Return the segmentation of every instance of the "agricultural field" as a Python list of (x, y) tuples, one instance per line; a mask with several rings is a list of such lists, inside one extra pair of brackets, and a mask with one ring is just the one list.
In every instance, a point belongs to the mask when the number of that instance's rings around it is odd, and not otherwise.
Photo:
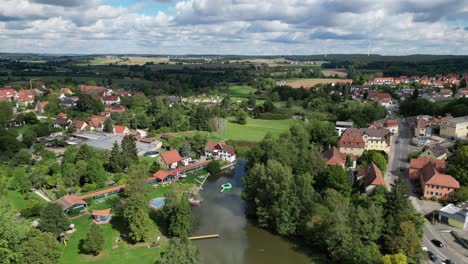
[(303, 87), (307, 89), (308, 89), (318, 84), (322, 84), (343, 82), (352, 82), (352, 80), (351, 79), (347, 79), (327, 78), (306, 78), (302, 79), (296, 79), (286, 80), (286, 85), (290, 86), (293, 88), (299, 88)]
[(113, 63), (111, 64), (126, 65), (142, 65), (148, 62), (161, 63), (161, 62), (168, 63), (169, 63), (169, 58), (165, 57), (154, 57), (132, 56), (124, 57), (122, 56), (102, 56), (98, 57), (95, 57), (89, 60), (83, 61), (78, 65), (80, 65), (84, 66), (89, 65), (107, 65)]
[(261, 141), (268, 132), (274, 135), (278, 135), (288, 130), (290, 127), (296, 120), (291, 119), (279, 120), (271, 120), (257, 119), (247, 118), (247, 124), (243, 125), (236, 123), (231, 119), (229, 119), (224, 130), (224, 138), (235, 141), (243, 141), (256, 142)]
[(250, 86), (244, 85), (229, 85), (229, 86), (222, 90), (221, 91), (222, 94), (226, 94), (231, 96), (234, 97), (248, 97), (250, 93), (252, 93), (256, 91), (256, 89)]
[(343, 69), (344, 70), (322, 70), (322, 73), (327, 77), (334, 77), (335, 75), (339, 77), (340, 78), (346, 78), (348, 73), (347, 71)]

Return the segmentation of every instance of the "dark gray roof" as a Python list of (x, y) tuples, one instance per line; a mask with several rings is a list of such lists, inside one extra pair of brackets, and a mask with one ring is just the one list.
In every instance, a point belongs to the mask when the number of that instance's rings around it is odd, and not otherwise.
[(424, 151), (428, 151), (429, 150), (437, 157), (439, 157), (443, 155), (444, 154), (448, 153), (448, 149), (439, 144), (432, 144), (434, 145), (426, 146), (424, 149)]

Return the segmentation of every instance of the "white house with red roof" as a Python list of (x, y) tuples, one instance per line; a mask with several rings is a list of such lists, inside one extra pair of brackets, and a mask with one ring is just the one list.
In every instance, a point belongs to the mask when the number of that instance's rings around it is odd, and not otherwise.
[(109, 95), (111, 96), (103, 96), (101, 99), (104, 105), (109, 105), (120, 104), (121, 100), (119, 96)]
[(176, 149), (161, 153), (157, 160), (163, 169), (176, 169), (179, 165), (180, 162), (182, 162), (182, 158), (179, 153)]
[(122, 136), (122, 137), (130, 133), (130, 131), (127, 126), (115, 125), (113, 129), (113, 131), (114, 135), (118, 136)]
[(230, 162), (234, 162), (236, 159), (236, 154), (234, 148), (230, 145), (223, 141), (219, 142), (216, 142), (208, 141), (205, 147), (205, 157), (207, 158), (211, 158), (224, 160)]

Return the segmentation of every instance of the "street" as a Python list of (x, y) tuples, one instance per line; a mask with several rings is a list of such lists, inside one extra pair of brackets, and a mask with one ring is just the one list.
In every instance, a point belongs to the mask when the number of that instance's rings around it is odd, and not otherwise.
[[(409, 162), (408, 161), (408, 155), (410, 147), (411, 137), (411, 132), (408, 124), (405, 119), (397, 118), (399, 123), (399, 134), (393, 141), (389, 157), (388, 168), (385, 177), (387, 188), (390, 189), (392, 184), (399, 175), (401, 175), (403, 180), (407, 183), (409, 192), (409, 198), (415, 210), (420, 213), (425, 214), (420, 203), (421, 202), (414, 192), (408, 177)], [(426, 223), (423, 229), (424, 233), (423, 242), (426, 246), (428, 250), (436, 254), (439, 260), (437, 263), (444, 263), (442, 260), (450, 259), (458, 264), (468, 263), (468, 249), (463, 252), (458, 252), (445, 242), (443, 238), (440, 234), (440, 231), (435, 229), (430, 222), (426, 220)], [(445, 246), (441, 248), (435, 246), (431, 241), (433, 239), (437, 239), (443, 242)], [(427, 263), (433, 263), (428, 260)]]

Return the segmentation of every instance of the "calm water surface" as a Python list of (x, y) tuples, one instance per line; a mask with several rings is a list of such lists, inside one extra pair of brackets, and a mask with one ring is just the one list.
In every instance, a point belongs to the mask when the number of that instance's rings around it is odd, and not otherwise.
[[(193, 207), (193, 213), (194, 227), (192, 233), (194, 235), (219, 234), (219, 238), (215, 239), (199, 240), (194, 242), (199, 247), (202, 263), (207, 264), (261, 264), (265, 263), (272, 264), (278, 264), (291, 263), (298, 264), (321, 263), (320, 258), (316, 255), (302, 251), (295, 245), (283, 239), (253, 225), (245, 218), (244, 212), (245, 204), (241, 197), (241, 178), (246, 175), (245, 168), (246, 160), (239, 159), (235, 169), (227, 175), (218, 179), (208, 179), (201, 193), (204, 201), (200, 207)], [(234, 187), (221, 193), (221, 184), (228, 182)]]

